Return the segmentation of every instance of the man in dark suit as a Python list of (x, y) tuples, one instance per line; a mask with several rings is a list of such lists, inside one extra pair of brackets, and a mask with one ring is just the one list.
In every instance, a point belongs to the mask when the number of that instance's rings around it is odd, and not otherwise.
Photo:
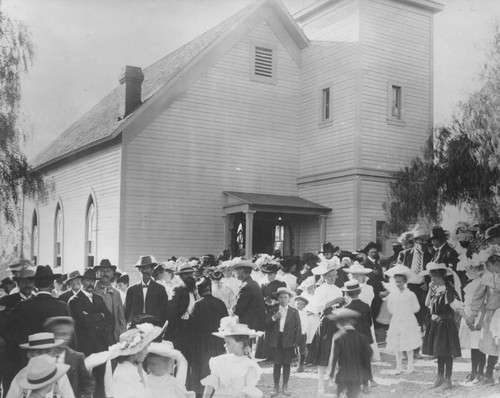
[(256, 265), (252, 262), (248, 260), (241, 260), (233, 266), (234, 271), (237, 277), (241, 282), (237, 296), (235, 305), (233, 309), (234, 314), (238, 316), (240, 323), (247, 324), (249, 328), (260, 331), (264, 331), (265, 327), (266, 312), (266, 308), (262, 292), (260, 286), (251, 277), (251, 271), (256, 268)]
[[(11, 369), (14, 375), (23, 367), (27, 364), (27, 357), (19, 350), (19, 345), (28, 342), (28, 336), (41, 332), (43, 328), (43, 324), (48, 318), (58, 316), (68, 316), (69, 314), (67, 306), (64, 302), (53, 297), (51, 293), (54, 286), (54, 280), (60, 277), (62, 274), (54, 274), (50, 266), (41, 266), (40, 264), (37, 268), (33, 277), (34, 285), (38, 291), (36, 295), (28, 300), (18, 302), (8, 314), (5, 327), (0, 333), (5, 340), (7, 345), (7, 355), (11, 364)], [(6, 381), (9, 386), (11, 381)]]
[(64, 282), (69, 288), (58, 296), (59, 299), (67, 303), (71, 297), (77, 293), (81, 288), (81, 275), (79, 271), (71, 271)]
[(82, 352), (87, 356), (91, 354), (107, 350), (108, 346), (112, 344), (108, 337), (108, 332), (112, 325), (112, 315), (106, 306), (102, 297), (94, 293), (94, 284), (97, 279), (95, 272), (92, 268), (87, 268), (81, 278), (82, 287), (79, 292), (72, 297), (68, 303), (71, 315), (75, 321), (75, 326), (78, 348)]
[(32, 297), (33, 294), (34, 282), (32, 278), (35, 273), (32, 269), (24, 268), (14, 279), (16, 282), (19, 289), (19, 292), (9, 295), (0, 298), (0, 306), (6, 307), (1, 311), (9, 312), (18, 302), (27, 300)]
[(211, 334), (217, 331), (220, 325), (220, 320), (224, 317), (228, 316), (228, 311), (223, 301), (211, 295), (211, 279), (206, 277), (200, 280), (197, 285), (198, 292), (201, 298), (195, 302), (190, 327), (192, 331), (190, 344), (191, 348), (191, 354), (190, 371), (191, 377), (190, 390), (194, 390), (198, 396), (202, 396), (204, 388), (199, 381), (210, 374), (209, 363), (209, 359), (225, 353), (224, 344), (223, 340)]
[(142, 280), (128, 288), (126, 296), (125, 313), (125, 318), (127, 322), (138, 322), (143, 315), (153, 316), (158, 319), (159, 323), (163, 324), (167, 320), (168, 298), (165, 288), (161, 285), (152, 280), (152, 274), (154, 269), (158, 264), (152, 255), (141, 256), (135, 266), (142, 273)]
[[(449, 268), (456, 272), (459, 278), (462, 285), (464, 285), (467, 280), (465, 271), (457, 271), (458, 258), (458, 254), (447, 242), (448, 236), (441, 226), (436, 226), (432, 228), (432, 234), (430, 238), (434, 251), (433, 262), (445, 264)], [(449, 279), (452, 284), (454, 284), (453, 278), (450, 275)]]
[(420, 310), (416, 313), (416, 317), (421, 328), (424, 328), (429, 310), (425, 304), (428, 288), (428, 283), (423, 276), (419, 276), (420, 272), (425, 270), (427, 265), (432, 259), (432, 254), (428, 251), (427, 243), (429, 239), (429, 232), (421, 227), (413, 232), (414, 247), (401, 251), (398, 261), (409, 268), (411, 272), (408, 276), (407, 286), (416, 296), (420, 305)]
[(44, 325), (44, 329), (49, 332), (53, 333), (56, 340), (63, 340), (64, 344), (58, 348), (56, 356), (57, 362), (71, 366), (66, 374), (68, 378), (76, 398), (92, 398), (95, 387), (95, 381), (92, 375), (87, 369), (84, 362), (85, 358), (84, 354), (76, 351), (67, 346), (72, 340), (74, 332), (74, 320), (70, 317), (56, 317), (47, 319)]
[(374, 291), (374, 298), (371, 305), (372, 315), (375, 325), (377, 325), (376, 320), (379, 315), (383, 299), (388, 293), (385, 289), (383, 283), (387, 280), (384, 276), (384, 270), (379, 262), (378, 247), (375, 242), (369, 242), (364, 250), (367, 256), (365, 260), (360, 264), (367, 268), (372, 269), (371, 273), (367, 274), (368, 278), (367, 284), (372, 286)]

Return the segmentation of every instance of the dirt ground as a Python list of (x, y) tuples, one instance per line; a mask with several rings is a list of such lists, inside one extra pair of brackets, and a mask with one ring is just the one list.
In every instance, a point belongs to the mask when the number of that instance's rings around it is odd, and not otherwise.
[[(415, 361), (415, 367), (416, 371), (412, 374), (404, 374), (397, 376), (393, 374), (395, 367), (395, 357), (385, 353), (382, 349), (380, 362), (372, 362), (372, 368), (374, 379), (379, 385), (371, 389), (369, 396), (361, 392), (360, 398), (388, 398), (431, 397), (455, 397), (453, 398), (464, 397), (470, 398), (474, 397), (491, 398), (495, 397), (500, 398), (500, 385), (498, 381), (492, 386), (480, 386), (468, 387), (460, 385), (470, 371), (470, 360), (466, 358), (455, 359), (452, 380), (455, 387), (451, 390), (431, 389), (437, 373), (437, 362), (433, 359), (426, 357)], [(295, 373), (295, 367), (293, 363), (289, 386), (293, 397), (305, 397), (309, 398), (320, 397), (335, 397), (335, 386), (331, 387), (326, 383), (326, 394), (317, 394), (317, 382), (316, 367), (307, 367), (303, 373)], [(272, 364), (261, 363), (263, 374), (258, 386), (263, 392), (265, 397), (269, 397), (273, 390), (272, 369)], [(495, 380), (500, 376), (499, 372), (495, 371)], [(462, 354), (467, 355), (468, 351)], [(280, 397), (285, 397), (281, 393)]]

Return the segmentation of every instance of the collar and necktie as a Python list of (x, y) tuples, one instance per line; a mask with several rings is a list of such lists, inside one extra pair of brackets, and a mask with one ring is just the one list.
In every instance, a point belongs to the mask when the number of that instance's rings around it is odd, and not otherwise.
[(146, 297), (147, 291), (149, 287), (150, 282), (147, 283), (143, 282), (140, 284), (142, 285), (143, 297), (143, 312), (145, 315), (146, 311)]
[(415, 251), (416, 259), (415, 268), (415, 272), (418, 276), (422, 269), (423, 258), (423, 254), (420, 250), (416, 249)]

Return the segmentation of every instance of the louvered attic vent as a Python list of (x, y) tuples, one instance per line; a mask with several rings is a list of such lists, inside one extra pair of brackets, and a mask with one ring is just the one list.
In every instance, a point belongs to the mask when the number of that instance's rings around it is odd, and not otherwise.
[(254, 67), (251, 75), (252, 80), (256, 80), (270, 83), (274, 83), (275, 77), (275, 50), (271, 47), (267, 47), (259, 45), (253, 45), (253, 63)]
[(273, 76), (273, 51), (272, 49), (255, 46), (255, 74), (259, 76), (267, 77), (272, 78)]

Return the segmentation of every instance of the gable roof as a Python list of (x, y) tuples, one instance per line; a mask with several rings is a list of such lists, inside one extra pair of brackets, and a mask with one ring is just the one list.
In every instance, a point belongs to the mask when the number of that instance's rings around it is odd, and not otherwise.
[(208, 31), (189, 42), (143, 70), (144, 76), (141, 96), (143, 104), (124, 118), (120, 113), (124, 102), (122, 87), (118, 86), (114, 89), (79, 119), (71, 125), (46, 148), (39, 153), (32, 162), (34, 167), (39, 169), (83, 150), (114, 138), (121, 133), (121, 129), (147, 101), (151, 99), (158, 91), (191, 65), (194, 60), (203, 55), (208, 48), (229, 33), (231, 27), (240, 23), (264, 4), (269, 4), (274, 11), (281, 10), (283, 18), (289, 27), (288, 32), (303, 44), (307, 41), (304, 34), (286, 10), (279, 0), (257, 0), (251, 4)]

